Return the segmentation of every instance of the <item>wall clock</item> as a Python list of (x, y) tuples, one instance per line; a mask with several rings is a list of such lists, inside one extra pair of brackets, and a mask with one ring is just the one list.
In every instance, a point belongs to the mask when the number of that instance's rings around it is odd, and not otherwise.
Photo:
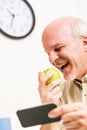
[(19, 39), (23, 38), (27, 36), (33, 31), (35, 23), (35, 15), (33, 10), (30, 4), (25, 0), (0, 0), (0, 32), (6, 36), (10, 38)]

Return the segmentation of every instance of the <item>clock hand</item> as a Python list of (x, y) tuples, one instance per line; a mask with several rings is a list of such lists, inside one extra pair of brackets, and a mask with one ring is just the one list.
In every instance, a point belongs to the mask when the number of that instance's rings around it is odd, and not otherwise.
[(7, 9), (7, 10), (9, 13), (10, 15), (11, 13), (12, 18), (14, 14), (12, 13)]
[(12, 18), (10, 26), (11, 28), (14, 20), (15, 15), (12, 15)]
[(12, 26), (14, 19), (15, 15), (12, 13), (7, 9), (7, 11), (11, 14), (12, 18), (10, 27), (12, 27)]

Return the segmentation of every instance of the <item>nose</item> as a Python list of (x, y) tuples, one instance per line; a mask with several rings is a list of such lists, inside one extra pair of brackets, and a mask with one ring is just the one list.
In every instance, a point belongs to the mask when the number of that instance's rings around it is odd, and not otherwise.
[(52, 63), (54, 63), (56, 59), (60, 58), (59, 57), (58, 53), (57, 53), (53, 51), (52, 50), (49, 54), (49, 61)]

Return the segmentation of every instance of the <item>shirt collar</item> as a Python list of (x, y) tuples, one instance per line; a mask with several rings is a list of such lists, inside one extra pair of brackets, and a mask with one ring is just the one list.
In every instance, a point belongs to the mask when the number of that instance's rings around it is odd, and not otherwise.
[(87, 74), (83, 77), (82, 81), (83, 83), (87, 83)]
[(78, 80), (79, 79), (74, 79), (74, 84), (80, 88), (82, 89), (82, 83), (87, 83), (87, 73), (82, 79), (82, 81)]
[(76, 79), (73, 80), (73, 81), (76, 86), (81, 89), (82, 89), (82, 82)]

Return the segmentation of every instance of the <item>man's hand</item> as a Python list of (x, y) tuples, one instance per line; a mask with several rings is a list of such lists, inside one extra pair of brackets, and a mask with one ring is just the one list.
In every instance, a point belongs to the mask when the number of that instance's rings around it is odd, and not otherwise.
[(85, 105), (81, 103), (75, 103), (71, 104), (63, 105), (58, 108), (58, 107), (53, 110), (50, 112), (49, 113), (49, 117), (52, 118), (59, 116), (61, 116), (61, 118), (63, 122), (64, 128), (65, 126), (66, 130), (87, 130), (87, 105)]
[(46, 85), (47, 80), (53, 76), (53, 72), (52, 74), (51, 72), (47, 74), (43, 77), (42, 77), (40, 72), (38, 77), (39, 85), (38, 89), (41, 99), (42, 103), (52, 103), (50, 102), (58, 104), (59, 100), (59, 99), (62, 95), (62, 90), (60, 86), (57, 85), (60, 84), (64, 81), (62, 80), (64, 79), (60, 78), (51, 82), (50, 84)]

